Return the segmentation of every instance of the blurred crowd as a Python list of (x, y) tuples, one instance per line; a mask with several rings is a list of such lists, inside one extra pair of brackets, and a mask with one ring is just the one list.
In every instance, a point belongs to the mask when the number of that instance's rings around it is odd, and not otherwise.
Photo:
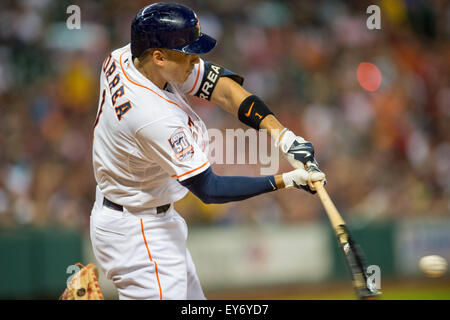
[[(327, 190), (346, 220), (400, 219), (412, 217), (449, 216), (450, 208), (450, 3), (446, 1), (398, 0), (376, 1), (178, 0), (198, 12), (202, 31), (216, 38), (219, 45), (204, 57), (244, 76), (246, 89), (263, 98), (284, 125), (313, 143), (319, 164), (327, 176)], [(0, 122), (0, 226), (33, 225), (58, 225), (86, 230), (95, 194), (95, 183), (91, 161), (92, 130), (98, 104), (100, 65), (109, 52), (129, 42), (130, 22), (139, 9), (151, 1), (100, 1), (13, 0), (0, 2), (0, 96), (2, 115)], [(234, 225), (238, 223), (304, 223), (326, 219), (318, 197), (296, 190), (283, 190), (243, 201), (221, 205), (205, 205), (190, 194), (176, 205), (180, 213), (192, 224)], [(247, 128), (232, 116), (211, 103), (191, 97), (192, 105), (209, 128)], [(380, 69), (382, 76), (381, 86), (375, 93), (364, 90), (357, 81), (356, 71), (360, 62), (371, 62)], [(220, 175), (259, 175), (260, 165), (236, 165), (214, 164), (213, 169)], [(365, 24), (369, 14), (365, 11), (371, 3), (381, 7), (381, 29), (369, 30)], [(65, 10), (73, 3), (81, 8), (81, 29), (67, 29), (66, 21), (70, 14)], [(286, 160), (280, 159), (279, 173), (292, 169)]]

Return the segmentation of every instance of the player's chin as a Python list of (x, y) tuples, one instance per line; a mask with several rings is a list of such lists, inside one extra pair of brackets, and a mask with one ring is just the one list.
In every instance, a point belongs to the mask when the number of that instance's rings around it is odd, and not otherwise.
[(178, 83), (182, 83), (186, 82), (189, 77), (190, 73), (191, 72), (188, 72), (183, 75), (178, 78), (180, 78), (178, 82)]
[(188, 78), (190, 74), (190, 72), (186, 72), (184, 73), (180, 73), (175, 76), (171, 77), (170, 81), (174, 83), (181, 84), (187, 81)]

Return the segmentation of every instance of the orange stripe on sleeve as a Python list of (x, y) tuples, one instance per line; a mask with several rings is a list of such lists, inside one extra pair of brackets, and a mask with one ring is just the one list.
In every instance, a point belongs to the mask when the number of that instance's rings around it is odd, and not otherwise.
[(148, 246), (144, 231), (144, 228), (142, 218), (140, 219), (141, 229), (144, 241), (148, 254), (151, 263), (152, 262), (155, 266), (156, 276), (158, 284), (160, 295), (160, 300), (162, 300), (162, 292), (160, 283), (158, 270), (156, 262), (152, 260), (151, 254)]
[(175, 177), (179, 178), (182, 177), (191, 173), (203, 167), (207, 164), (208, 164), (208, 161), (205, 162), (205, 163), (198, 167), (194, 169), (184, 173), (178, 176)]
[(190, 91), (186, 93), (189, 94), (193, 91), (197, 84), (199, 78), (200, 70), (200, 63), (201, 65), (200, 61), (198, 64), (198, 68), (197, 75), (194, 85)]

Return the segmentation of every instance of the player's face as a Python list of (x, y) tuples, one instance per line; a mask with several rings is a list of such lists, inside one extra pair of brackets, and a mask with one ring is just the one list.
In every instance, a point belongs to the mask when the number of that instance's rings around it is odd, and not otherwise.
[(169, 81), (176, 83), (181, 83), (185, 82), (193, 69), (195, 65), (199, 60), (198, 55), (188, 54), (176, 51), (170, 50), (172, 51), (166, 51), (166, 59), (165, 64), (163, 70), (164, 76), (168, 82)]

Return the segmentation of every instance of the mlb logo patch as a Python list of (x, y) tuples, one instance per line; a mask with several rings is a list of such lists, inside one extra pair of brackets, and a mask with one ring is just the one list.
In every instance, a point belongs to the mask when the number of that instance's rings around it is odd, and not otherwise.
[(187, 137), (183, 129), (184, 128), (179, 128), (174, 131), (174, 133), (170, 136), (169, 140), (168, 140), (175, 154), (175, 158), (181, 161), (185, 161), (190, 159), (192, 158), (194, 153), (194, 149), (187, 138)]

